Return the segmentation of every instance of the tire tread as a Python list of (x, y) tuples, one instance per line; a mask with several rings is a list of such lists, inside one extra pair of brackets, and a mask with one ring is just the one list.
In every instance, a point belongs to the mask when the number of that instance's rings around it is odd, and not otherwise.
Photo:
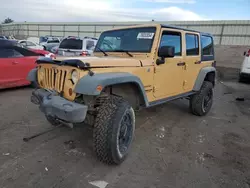
[(190, 109), (193, 114), (199, 116), (203, 116), (207, 114), (210, 109), (208, 110), (206, 111), (208, 112), (203, 112), (202, 108), (202, 104), (204, 95), (206, 92), (208, 90), (213, 88), (213, 84), (212, 83), (208, 81), (204, 81), (202, 86), (199, 92), (191, 97), (190, 102)]
[(117, 110), (125, 101), (121, 98), (117, 97), (112, 97), (108, 100), (99, 108), (97, 116), (95, 121), (93, 135), (93, 140), (94, 150), (99, 160), (107, 164), (117, 164), (121, 162), (122, 161), (116, 161), (114, 157), (112, 154), (111, 141), (112, 143), (113, 126)]

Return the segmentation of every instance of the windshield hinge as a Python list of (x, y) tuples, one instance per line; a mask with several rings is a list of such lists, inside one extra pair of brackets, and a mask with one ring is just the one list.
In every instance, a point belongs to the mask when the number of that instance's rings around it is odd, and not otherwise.
[(153, 92), (155, 92), (156, 88), (155, 90), (155, 86), (153, 86)]
[(143, 66), (143, 64), (141, 60), (139, 60), (141, 65), (142, 68)]

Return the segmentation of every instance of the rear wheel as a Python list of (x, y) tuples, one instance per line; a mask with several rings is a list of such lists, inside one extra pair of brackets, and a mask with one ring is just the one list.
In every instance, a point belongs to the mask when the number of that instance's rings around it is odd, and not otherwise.
[(93, 132), (94, 150), (99, 160), (108, 164), (119, 164), (124, 161), (127, 155), (131, 145), (134, 133), (135, 127), (135, 115), (133, 109), (128, 102), (121, 98), (116, 97), (112, 97), (111, 99), (106, 101), (100, 108), (98, 113), (96, 119)]
[(191, 111), (194, 115), (201, 116), (206, 115), (210, 110), (212, 106), (213, 100), (213, 85), (211, 82), (205, 81), (204, 82), (199, 92), (192, 96), (191, 95), (190, 102), (190, 107)]
[(239, 77), (239, 82), (243, 82), (241, 83), (245, 82), (245, 78), (240, 72)]

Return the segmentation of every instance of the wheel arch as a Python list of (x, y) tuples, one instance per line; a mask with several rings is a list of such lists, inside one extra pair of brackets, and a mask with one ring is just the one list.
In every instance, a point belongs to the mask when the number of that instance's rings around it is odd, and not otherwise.
[(112, 95), (113, 95), (122, 97), (129, 102), (134, 109), (138, 109), (142, 106), (147, 106), (146, 104), (147, 102), (143, 95), (143, 93), (139, 85), (135, 82), (125, 82), (127, 83), (123, 83), (111, 85), (107, 86), (108, 89), (109, 87)]
[(205, 67), (201, 69), (196, 79), (193, 89), (193, 91), (199, 91), (204, 81), (208, 81), (212, 83), (214, 87), (215, 83), (216, 73), (216, 69), (213, 67)]
[(87, 95), (97, 96), (99, 95), (106, 90), (110, 90), (111, 94), (117, 95), (123, 97), (129, 101), (133, 107), (138, 106), (134, 103), (144, 106), (148, 106), (148, 102), (144, 87), (140, 78), (130, 73), (124, 73), (120, 72), (118, 73), (104, 73), (94, 74), (93, 76), (87, 75), (81, 78), (78, 82), (75, 88), (75, 92), (80, 94)]

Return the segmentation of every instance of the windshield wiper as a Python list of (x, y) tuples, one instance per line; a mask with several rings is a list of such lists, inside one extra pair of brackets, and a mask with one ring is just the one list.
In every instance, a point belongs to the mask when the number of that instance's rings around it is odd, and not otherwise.
[(103, 50), (97, 46), (95, 47), (100, 51), (106, 56), (108, 56), (108, 54)]
[(116, 50), (113, 52), (124, 52), (130, 56), (130, 57), (134, 57), (133, 56), (129, 51), (125, 50)]

